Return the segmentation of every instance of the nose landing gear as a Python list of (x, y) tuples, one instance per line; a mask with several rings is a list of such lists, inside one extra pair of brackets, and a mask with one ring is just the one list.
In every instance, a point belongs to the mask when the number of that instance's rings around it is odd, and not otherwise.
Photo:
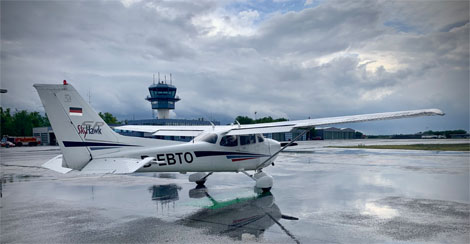
[(273, 185), (273, 177), (260, 170), (258, 172), (253, 175), (248, 174), (246, 171), (240, 171), (252, 179), (256, 182), (255, 185), (256, 188), (262, 189), (263, 192), (269, 192), (271, 189)]
[(269, 175), (262, 171), (257, 173), (252, 177), (254, 178), (256, 182), (255, 186), (263, 190), (263, 192), (269, 192), (271, 189), (273, 185), (273, 180), (272, 176)]
[[(260, 170), (253, 175), (249, 175), (246, 171), (240, 171), (255, 181), (255, 187), (262, 190), (264, 192), (269, 192), (271, 189), (273, 185), (273, 177)], [(214, 172), (207, 173), (201, 172), (196, 173), (192, 174), (188, 177), (190, 182), (194, 182), (196, 183), (198, 187), (203, 187), (206, 181), (206, 179)]]

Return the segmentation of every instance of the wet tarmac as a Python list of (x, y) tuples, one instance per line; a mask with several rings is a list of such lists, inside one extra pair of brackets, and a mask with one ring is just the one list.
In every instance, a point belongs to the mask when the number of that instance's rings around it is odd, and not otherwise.
[(453, 152), (324, 148), (325, 145), (340, 145), (443, 142), (440, 140), (354, 140), (350, 141), (321, 141), (302, 143), (279, 155), (275, 166), (264, 170), (274, 177), (274, 186), (271, 193), (260, 193), (253, 188), (254, 182), (243, 174), (229, 173), (216, 173), (209, 177), (205, 188), (199, 189), (187, 180), (188, 174), (170, 173), (142, 173), (131, 175), (84, 175), (74, 172), (64, 175), (41, 168), (41, 164), (60, 153), (58, 147), (30, 147), (1, 149), (1, 175), (2, 185), (0, 239), (1, 243), (174, 243), (383, 243), (470, 243), (470, 195), (469, 190), (470, 154), (466, 152)]

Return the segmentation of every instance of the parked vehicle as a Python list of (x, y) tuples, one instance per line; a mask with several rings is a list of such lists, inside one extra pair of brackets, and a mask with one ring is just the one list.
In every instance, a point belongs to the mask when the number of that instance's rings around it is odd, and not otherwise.
[(32, 137), (20, 137), (4, 136), (2, 140), (3, 143), (3, 140), (13, 143), (16, 146), (36, 146), (40, 144), (41, 144), (41, 142), (40, 138)]
[(3, 138), (0, 143), (0, 146), (3, 147), (9, 148), (10, 147), (15, 147), (15, 144), (11, 142), (6, 140), (6, 137), (4, 141)]

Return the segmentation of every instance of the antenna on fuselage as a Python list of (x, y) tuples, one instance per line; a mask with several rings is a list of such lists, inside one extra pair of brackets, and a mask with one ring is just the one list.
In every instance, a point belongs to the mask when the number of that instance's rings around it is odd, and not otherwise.
[(212, 126), (213, 131), (215, 128), (215, 124), (211, 121), (209, 121)]
[(242, 127), (241, 126), (238, 120), (236, 120), (234, 121), (238, 124), (238, 128)]

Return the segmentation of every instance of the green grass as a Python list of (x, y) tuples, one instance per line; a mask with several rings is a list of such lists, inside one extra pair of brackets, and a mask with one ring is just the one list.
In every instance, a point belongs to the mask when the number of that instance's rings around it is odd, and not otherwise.
[(401, 145), (366, 145), (360, 144), (356, 146), (328, 146), (326, 147), (335, 148), (349, 148), (372, 149), (390, 149), (413, 150), (422, 150), (445, 151), (470, 151), (470, 143), (461, 143), (459, 144), (423, 144)]

